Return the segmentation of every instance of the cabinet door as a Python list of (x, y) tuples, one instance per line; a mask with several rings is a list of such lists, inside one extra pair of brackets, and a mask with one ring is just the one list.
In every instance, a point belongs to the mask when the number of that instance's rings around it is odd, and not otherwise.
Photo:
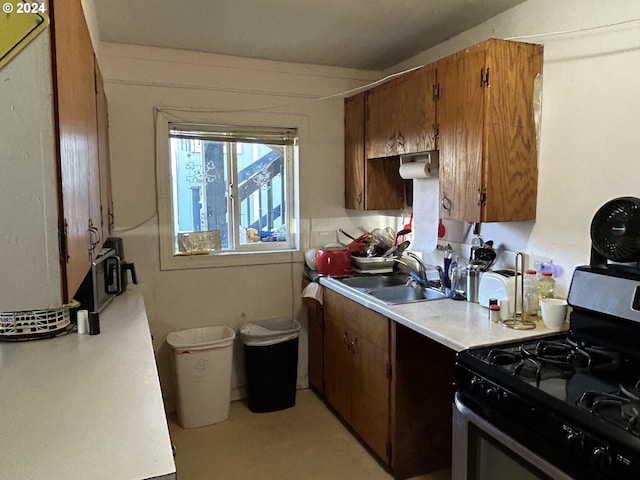
[(345, 208), (352, 209), (364, 210), (365, 204), (365, 163), (364, 140), (365, 108), (365, 94), (361, 93), (352, 97), (346, 98), (344, 102), (345, 136)]
[(385, 157), (397, 155), (397, 139), (399, 124), (399, 101), (401, 94), (399, 90), (400, 82), (399, 78), (374, 87), (367, 91), (366, 108), (365, 139), (365, 154), (367, 159)]
[(395, 116), (398, 125), (397, 148), (397, 154), (415, 153), (433, 150), (436, 148), (435, 135), (435, 122), (436, 108), (433, 93), (433, 87), (436, 82), (436, 69), (431, 67), (423, 67), (423, 68), (410, 72), (402, 76), (399, 85), (396, 101), (396, 108), (398, 112)]
[(323, 305), (324, 311), (324, 359), (325, 399), (347, 423), (351, 423), (353, 373), (353, 356), (350, 346), (354, 338), (353, 333), (349, 332), (345, 319), (348, 315), (345, 309), (349, 310), (351, 301), (325, 288)]
[(98, 64), (95, 62), (97, 126), (98, 151), (99, 161), (100, 189), (101, 236), (102, 243), (109, 236), (113, 228), (114, 221), (110, 166), (109, 143), (109, 134), (108, 109), (102, 76)]
[(65, 296), (67, 301), (73, 296), (89, 269), (92, 258), (92, 244), (96, 244), (99, 238), (100, 217), (99, 212), (99, 198), (89, 195), (92, 189), (98, 190), (99, 181), (94, 66), (94, 55), (81, 4), (76, 1), (53, 0), (52, 6), (57, 112), (63, 214), (67, 233), (66, 283)]
[[(389, 439), (389, 380), (388, 376), (389, 358), (388, 351), (376, 345), (363, 335), (358, 334), (354, 348), (354, 363), (352, 411), (352, 427), (369, 447), (388, 465), (389, 459), (388, 445)], [(379, 315), (369, 310), (369, 315), (374, 316)]]
[(366, 146), (366, 155), (368, 159), (421, 152), (435, 149), (434, 123), (436, 110), (433, 95), (436, 70), (431, 67), (424, 67), (405, 74), (372, 89), (368, 92), (366, 107), (366, 126), (365, 130)]
[(324, 376), (323, 372), (324, 368), (323, 337), (324, 330), (323, 311), (323, 306), (318, 302), (312, 299), (306, 298), (303, 300), (307, 307), (308, 332), (309, 344), (309, 383), (317, 392), (323, 395), (324, 391)]
[(485, 64), (485, 51), (475, 51), (468, 54), (462, 53), (454, 55), (438, 64), (438, 79), (440, 87), (437, 111), (439, 128), (440, 182), (441, 198), (439, 215), (443, 218), (477, 222), (481, 221), (482, 167), (482, 149), (484, 110), (484, 91), (480, 83), (480, 73)]
[(538, 177), (537, 168), (537, 144), (534, 105), (534, 92), (537, 76), (542, 70), (543, 47), (538, 45), (516, 42), (508, 42), (494, 39), (487, 42), (490, 46), (487, 50), (486, 68), (489, 72), (489, 85), (486, 89), (485, 138), (483, 149), (483, 167), (486, 195), (483, 207), (483, 221), (523, 221), (535, 219)]

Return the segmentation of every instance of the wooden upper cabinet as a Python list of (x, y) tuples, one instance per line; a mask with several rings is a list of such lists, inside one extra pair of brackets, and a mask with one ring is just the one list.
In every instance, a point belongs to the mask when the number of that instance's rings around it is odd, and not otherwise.
[(401, 209), (404, 203), (403, 182), (398, 172), (399, 162), (397, 157), (367, 159), (365, 155), (365, 112), (367, 97), (365, 92), (345, 99), (344, 105), (345, 117), (345, 208), (361, 210), (394, 210)]
[(65, 295), (68, 300), (74, 295), (90, 267), (92, 259), (92, 246), (100, 240), (100, 198), (90, 192), (99, 190), (99, 180), (94, 62), (94, 54), (81, 3), (76, 1), (53, 0), (52, 5), (57, 117), (58, 128), (63, 220), (66, 233), (66, 261), (62, 264), (66, 272), (66, 284)]
[(367, 92), (365, 133), (366, 145), (366, 158), (369, 159), (421, 152), (435, 149), (435, 103), (433, 91), (436, 80), (436, 69), (428, 66), (405, 74), (371, 89)]
[(344, 104), (345, 139), (345, 208), (363, 210), (365, 207), (364, 188), (365, 190), (365, 164), (364, 145), (365, 103), (365, 94), (362, 93), (345, 99)]
[(97, 119), (98, 151), (100, 182), (100, 199), (101, 231), (102, 243), (110, 235), (114, 225), (114, 221), (113, 204), (111, 182), (109, 146), (109, 132), (108, 109), (102, 76), (98, 65), (96, 61), (95, 65), (96, 77), (96, 101)]
[(440, 213), (441, 218), (478, 222), (526, 221), (535, 219), (537, 191), (537, 147), (533, 103), (535, 78), (542, 70), (542, 46), (538, 45), (491, 39), (457, 53), (438, 62), (439, 99), (437, 105), (437, 118), (439, 126), (438, 146), (439, 150), (441, 194)]

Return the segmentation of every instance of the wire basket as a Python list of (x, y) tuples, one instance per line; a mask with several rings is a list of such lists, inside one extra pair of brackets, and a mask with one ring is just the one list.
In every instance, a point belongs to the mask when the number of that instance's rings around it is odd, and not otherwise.
[(12, 312), (0, 312), (0, 340), (22, 340), (51, 337), (56, 335), (70, 325), (70, 305), (63, 305), (62, 307), (50, 309)]

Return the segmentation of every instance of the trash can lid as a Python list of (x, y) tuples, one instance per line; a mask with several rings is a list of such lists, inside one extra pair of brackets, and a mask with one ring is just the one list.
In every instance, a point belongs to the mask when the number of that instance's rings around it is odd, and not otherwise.
[(246, 323), (240, 326), (239, 331), (243, 342), (247, 345), (268, 345), (281, 342), (298, 337), (301, 326), (296, 320), (279, 318), (273, 319), (260, 320)]
[(175, 349), (204, 349), (219, 348), (229, 346), (233, 343), (235, 336), (234, 330), (227, 326), (210, 326), (190, 329), (169, 333), (166, 339), (168, 344)]

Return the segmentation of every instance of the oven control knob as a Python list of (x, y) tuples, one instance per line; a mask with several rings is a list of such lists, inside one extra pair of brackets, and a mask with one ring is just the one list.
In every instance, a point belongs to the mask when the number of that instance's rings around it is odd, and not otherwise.
[(584, 437), (581, 433), (573, 432), (568, 434), (566, 438), (569, 449), (572, 453), (577, 454), (582, 454), (584, 450)]
[(602, 470), (608, 470), (612, 465), (612, 457), (610, 453), (607, 448), (603, 447), (598, 447), (593, 450), (593, 458), (595, 466)]
[(493, 387), (486, 389), (486, 397), (489, 402), (489, 403), (494, 404), (494, 405), (498, 403), (501, 397), (499, 389), (494, 387)]
[(484, 394), (484, 383), (482, 379), (480, 377), (474, 376), (471, 381), (470, 385), (471, 389), (472, 392), (478, 395), (482, 395), (483, 392)]

